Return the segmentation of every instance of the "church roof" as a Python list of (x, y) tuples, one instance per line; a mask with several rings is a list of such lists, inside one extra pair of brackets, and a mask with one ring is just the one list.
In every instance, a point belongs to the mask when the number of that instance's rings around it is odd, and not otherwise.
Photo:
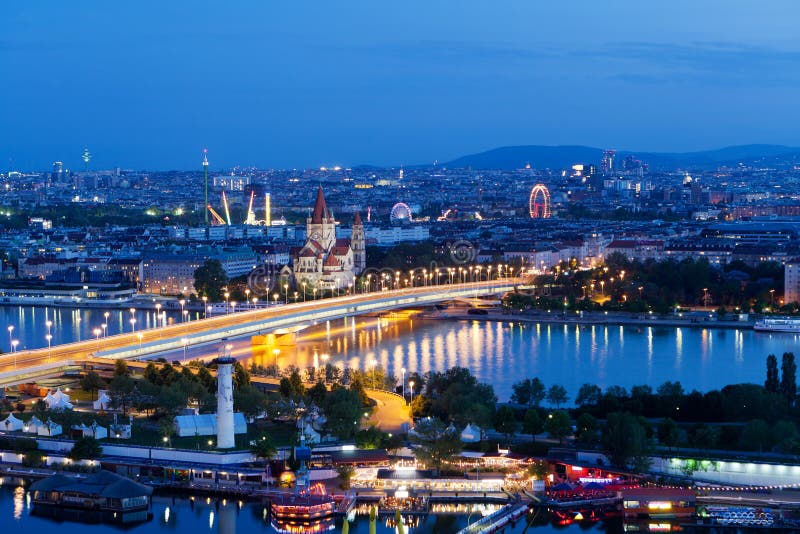
[(324, 195), (323, 191), (321, 186), (319, 186), (313, 211), (311, 219), (311, 222), (315, 224), (321, 224), (324, 219), (328, 218), (328, 213)]
[(339, 261), (334, 254), (329, 254), (331, 255), (328, 255), (324, 263), (325, 268), (326, 267), (336, 267), (340, 266), (340, 262)]
[(352, 241), (348, 238), (337, 238), (334, 246), (339, 247), (349, 247)]

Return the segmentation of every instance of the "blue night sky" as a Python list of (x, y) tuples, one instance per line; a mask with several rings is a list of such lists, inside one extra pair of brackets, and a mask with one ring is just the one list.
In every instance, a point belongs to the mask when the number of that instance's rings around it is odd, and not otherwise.
[(78, 169), (84, 144), (94, 153), (93, 168), (199, 168), (202, 147), (208, 146), (212, 169), (239, 164), (286, 168), (363, 164), (393, 165), (426, 163), (509, 144), (578, 144), (636, 150), (683, 151), (751, 143), (800, 144), (798, 89), (800, 78), (800, 1), (603, 0), (537, 2), (532, 0), (270, 1), (139, 0), (135, 2), (5, 0), (0, 7), (0, 169), (47, 169), (55, 159)]

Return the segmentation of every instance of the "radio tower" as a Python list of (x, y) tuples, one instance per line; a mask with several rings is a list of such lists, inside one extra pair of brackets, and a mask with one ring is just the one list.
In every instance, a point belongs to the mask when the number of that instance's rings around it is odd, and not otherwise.
[(207, 227), (209, 223), (208, 216), (208, 208), (209, 204), (208, 197), (208, 167), (207, 152), (207, 148), (204, 148), (203, 151), (204, 157), (202, 165), (203, 165), (204, 185), (204, 207), (203, 209), (205, 217), (205, 223)]
[(84, 151), (82, 157), (83, 160), (85, 165), (85, 172), (88, 172), (89, 168), (89, 163), (92, 157), (87, 146), (86, 148), (85, 146)]

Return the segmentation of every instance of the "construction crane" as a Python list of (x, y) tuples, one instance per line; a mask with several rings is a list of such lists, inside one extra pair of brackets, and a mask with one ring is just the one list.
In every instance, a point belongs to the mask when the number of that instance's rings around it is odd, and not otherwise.
[(208, 212), (212, 213), (211, 214), (213, 219), (211, 224), (220, 225), (224, 225), (226, 224), (224, 219), (216, 212), (210, 204), (207, 206)]
[(225, 213), (227, 222), (228, 225), (232, 225), (231, 220), (228, 202), (225, 193), (224, 189), (222, 192), (222, 200)]
[(244, 223), (246, 225), (256, 225), (257, 223), (253, 209), (254, 197), (254, 191), (251, 191), (248, 208), (246, 217)]

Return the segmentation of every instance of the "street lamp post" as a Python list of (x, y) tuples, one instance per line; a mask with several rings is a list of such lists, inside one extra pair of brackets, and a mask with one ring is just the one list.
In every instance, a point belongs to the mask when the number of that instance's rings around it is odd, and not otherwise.
[(203, 307), (204, 311), (204, 318), (208, 317), (207, 316), (207, 303), (208, 297), (204, 295), (202, 298), (203, 303), (204, 303)]
[(132, 332), (135, 332), (135, 329), (136, 319), (131, 317), (130, 322), (132, 328)]
[(230, 293), (226, 291), (224, 294), (224, 296), (226, 303), (226, 314), (228, 313), (228, 309)]
[(48, 343), (48, 360), (50, 360), (52, 355), (51, 354), (51, 341), (53, 336), (52, 335), (48, 333), (45, 337)]
[(410, 398), (409, 404), (413, 404), (413, 390), (415, 383), (413, 380), (409, 382)]
[(401, 370), (401, 374), (402, 378), (401, 383), (402, 381), (402, 392), (404, 401), (404, 403), (406, 398), (405, 391), (405, 379), (406, 369), (403, 367)]
[(9, 325), (8, 327), (9, 337), (9, 341), (11, 347), (12, 345), (12, 353), (13, 351), (13, 333), (14, 327), (13, 325)]
[(185, 365), (187, 354), (187, 352), (188, 338), (184, 337), (180, 340), (182, 341), (183, 349), (183, 362)]
[(103, 331), (103, 338), (106, 338), (107, 336), (107, 326), (109, 326), (106, 323), (100, 324)]
[(16, 368), (17, 361), (17, 357), (16, 353), (17, 351), (17, 347), (20, 341), (15, 339), (11, 341), (12, 352), (14, 355), (14, 367)]
[(100, 347), (100, 336), (102, 332), (103, 331), (99, 328), (94, 328), (93, 332), (96, 337), (96, 343), (97, 351), (99, 351)]

